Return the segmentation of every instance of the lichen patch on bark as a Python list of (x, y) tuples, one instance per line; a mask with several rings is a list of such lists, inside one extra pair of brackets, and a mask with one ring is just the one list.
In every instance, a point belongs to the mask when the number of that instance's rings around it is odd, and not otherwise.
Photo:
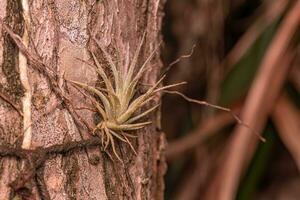
[[(18, 56), (19, 52), (18, 48), (10, 37), (7, 33), (3, 33), (4, 30), (2, 28), (3, 42), (3, 51), (1, 68), (6, 80), (6, 84), (0, 84), (0, 91), (5, 92), (10, 95), (11, 99), (15, 101), (15, 102), (19, 101), (22, 96), (24, 92), (20, 81), (20, 77), (18, 69)], [(6, 16), (3, 21), (8, 24), (15, 33), (22, 36), (24, 29), (24, 23), (22, 15), (22, 9), (21, 5), (20, 0), (14, 1), (7, 1), (6, 10)]]

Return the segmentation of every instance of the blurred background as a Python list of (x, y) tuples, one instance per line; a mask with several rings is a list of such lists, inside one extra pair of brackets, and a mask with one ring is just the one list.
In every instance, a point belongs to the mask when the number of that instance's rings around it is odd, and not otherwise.
[[(171, 200), (217, 199), (262, 200), (285, 200), (300, 199), (300, 110), (300, 59), (299, 55), (300, 29), (300, 1), (292, 0), (170, 0), (166, 2), (163, 26), (164, 47), (162, 49), (162, 57), (167, 75), (165, 85), (187, 80), (187, 85), (177, 88), (177, 90), (191, 98), (230, 108), (234, 114), (238, 115), (250, 128), (243, 126), (229, 113), (188, 101), (178, 95), (168, 94), (163, 95), (162, 116), (162, 130), (166, 133), (168, 144), (166, 151), (168, 168), (165, 178), (165, 198)], [(258, 137), (257, 133), (261, 134), (264, 139)]]

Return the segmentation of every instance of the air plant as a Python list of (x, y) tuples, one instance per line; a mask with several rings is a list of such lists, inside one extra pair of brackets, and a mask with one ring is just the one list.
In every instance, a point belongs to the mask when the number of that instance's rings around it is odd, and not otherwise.
[(136, 66), (138, 59), (145, 37), (145, 33), (134, 54), (133, 60), (125, 72), (121, 72), (115, 63), (113, 62), (111, 57), (97, 39), (94, 39), (102, 52), (109, 65), (109, 69), (112, 75), (110, 79), (100, 64), (93, 52), (90, 52), (96, 66), (94, 68), (103, 81), (104, 88), (100, 88), (95, 86), (91, 86), (81, 82), (73, 81), (68, 80), (98, 97), (99, 101), (93, 101), (98, 113), (101, 115), (102, 121), (96, 125), (93, 131), (94, 136), (96, 133), (101, 139), (105, 151), (110, 144), (116, 157), (121, 161), (122, 161), (115, 148), (115, 139), (118, 139), (123, 142), (128, 144), (135, 154), (137, 153), (128, 138), (133, 138), (138, 137), (132, 132), (141, 129), (147, 125), (153, 123), (150, 121), (141, 121), (141, 119), (149, 114), (156, 109), (160, 105), (156, 105), (142, 112), (141, 109), (150, 101), (151, 101), (157, 92), (176, 86), (184, 84), (184, 82), (160, 87), (160, 85), (165, 76), (163, 76), (143, 94), (137, 96), (137, 86), (147, 68), (147, 64), (151, 61), (157, 49), (153, 50), (150, 55), (138, 70)]

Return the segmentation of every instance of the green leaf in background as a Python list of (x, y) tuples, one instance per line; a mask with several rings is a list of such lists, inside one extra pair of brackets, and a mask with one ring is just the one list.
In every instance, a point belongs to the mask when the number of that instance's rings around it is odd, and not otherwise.
[(233, 68), (224, 81), (221, 87), (220, 104), (224, 106), (228, 106), (246, 94), (255, 75), (260, 63), (268, 46), (276, 31), (277, 26), (279, 22), (275, 22), (270, 25), (256, 41), (242, 58)]
[[(275, 33), (279, 23), (279, 20), (269, 26), (263, 33), (255, 42), (247, 52), (238, 63), (234, 66), (232, 71), (228, 75), (224, 81), (222, 85), (220, 99), (220, 104), (224, 106), (228, 106), (232, 104), (242, 97), (245, 96), (255, 76), (259, 66), (266, 51)], [(271, 150), (274, 145), (276, 134), (274, 130), (268, 127), (263, 134), (266, 138), (267, 142), (259, 145), (244, 179), (239, 187), (237, 199), (240, 200), (252, 200), (256, 192), (259, 183), (267, 166), (267, 162), (272, 154)]]
[(266, 138), (266, 142), (259, 145), (256, 151), (251, 163), (245, 176), (241, 182), (236, 199), (239, 200), (251, 200), (255, 199), (255, 195), (262, 177), (265, 173), (268, 167), (268, 163), (272, 155), (276, 143), (280, 143), (276, 133), (275, 129), (269, 124), (264, 132), (264, 137)]

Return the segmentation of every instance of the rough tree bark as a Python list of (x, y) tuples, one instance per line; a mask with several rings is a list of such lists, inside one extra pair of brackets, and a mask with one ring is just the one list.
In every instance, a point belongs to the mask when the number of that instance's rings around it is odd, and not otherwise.
[[(28, 4), (29, 10), (26, 15), (26, 0), (1, 0), (0, 5), (0, 16), (8, 26), (26, 42), (27, 37), (30, 52), (36, 52), (40, 55), (43, 62), (57, 74), (56, 79), (60, 88), (76, 107), (90, 106), (87, 101), (79, 92), (72, 88), (66, 89), (63, 77), (95, 85), (99, 78), (86, 66), (75, 58), (91, 61), (89, 51), (94, 51), (104, 67), (107, 65), (102, 53), (91, 39), (91, 34), (95, 35), (107, 50), (115, 62), (126, 67), (131, 60), (142, 35), (146, 31), (146, 39), (139, 57), (140, 64), (145, 60), (161, 39), (160, 33), (163, 1), (157, 0), (114, 0), (41, 0), (37, 1), (29, 0)], [(116, 158), (114, 163), (108, 156), (97, 147), (56, 156), (46, 161), (43, 176), (51, 199), (163, 199), (163, 176), (166, 168), (163, 152), (165, 143), (164, 136), (159, 130), (158, 115), (149, 116), (154, 123), (137, 132), (138, 138), (133, 142), (138, 154), (134, 155), (127, 144), (118, 143), (117, 148), (124, 161), (124, 165), (120, 164)], [(0, 39), (0, 90), (2, 97), (0, 101), (0, 141), (2, 145), (7, 143), (32, 149), (54, 145), (90, 137), (90, 133), (83, 127), (78, 126), (63, 103), (51, 89), (46, 78), (30, 65), (24, 64), (24, 57), (1, 24)], [(3, 157), (0, 161), (0, 199), (12, 199), (14, 195), (9, 185), (23, 168), (22, 161), (12, 157)], [(155, 83), (161, 64), (158, 52), (150, 63), (151, 71), (145, 74), (143, 81), (148, 84)], [(92, 126), (99, 120), (95, 114), (87, 110), (77, 110), (80, 116)], [(38, 195), (38, 187), (32, 178), (30, 187), (32, 194), (29, 198), (34, 199), (41, 199)], [(5, 100), (3, 96), (13, 103), (19, 110), (23, 111), (24, 118)], [(26, 81), (20, 79), (20, 72), (27, 77), (30, 84), (26, 89)], [(21, 64), (27, 68), (27, 73), (19, 69)], [(32, 137), (23, 137), (24, 133), (31, 133)], [(24, 147), (24, 138), (30, 142)], [(160, 101), (158, 96), (155, 101)]]

